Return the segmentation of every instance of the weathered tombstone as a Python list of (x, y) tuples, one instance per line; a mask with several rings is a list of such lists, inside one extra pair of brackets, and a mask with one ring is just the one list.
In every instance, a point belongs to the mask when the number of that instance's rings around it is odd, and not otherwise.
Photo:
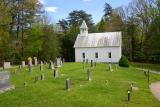
[(29, 72), (32, 72), (32, 67), (29, 63), (28, 68), (29, 68)]
[(54, 64), (55, 63), (51, 62), (51, 67), (52, 71), (54, 68)]
[(57, 58), (56, 61), (57, 67), (61, 67), (61, 58)]
[(8, 71), (4, 71), (6, 72), (0, 72), (0, 93), (4, 93), (3, 92), (16, 88), (12, 85), (10, 85), (10, 72)]
[(93, 67), (93, 60), (91, 60), (91, 67)]
[(5, 69), (10, 69), (11, 65), (10, 66), (10, 62), (4, 62), (3, 65), (3, 69), (4, 69), (7, 70)]
[(28, 59), (28, 65), (32, 66), (32, 58), (30, 56)]
[(49, 69), (54, 69), (54, 65), (52, 61), (50, 61), (49, 65)]
[(109, 64), (109, 71), (113, 72), (111, 71), (113, 71), (112, 66), (113, 65)]
[(56, 68), (54, 71), (54, 78), (57, 78), (58, 76), (58, 70)]
[(66, 80), (66, 87), (67, 91), (70, 91), (71, 83), (69, 78), (67, 79)]
[(22, 61), (22, 68), (25, 67), (25, 61)]
[(40, 65), (40, 71), (44, 70), (43, 69), (43, 62), (41, 60)]
[(44, 80), (44, 73), (42, 73), (40, 77), (40, 80)]
[(88, 71), (88, 80), (91, 81), (91, 72), (89, 68)]
[(34, 57), (34, 64), (37, 65), (38, 64), (37, 57)]

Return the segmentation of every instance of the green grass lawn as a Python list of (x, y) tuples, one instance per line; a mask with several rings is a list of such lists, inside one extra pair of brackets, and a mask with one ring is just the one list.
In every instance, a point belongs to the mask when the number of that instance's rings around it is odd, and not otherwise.
[[(53, 71), (49, 69), (47, 64), (44, 68), (44, 71), (39, 71), (39, 67), (34, 67), (32, 73), (29, 73), (27, 68), (21, 69), (22, 70), (17, 69), (17, 74), (14, 74), (14, 69), (11, 70), (11, 82), (16, 86), (15, 90), (10, 91), (2, 94), (0, 94), (0, 107), (160, 107), (160, 103), (151, 93), (149, 89), (149, 85), (147, 79), (142, 71), (139, 71), (134, 68), (135, 67), (125, 68), (118, 67), (117, 71), (114, 64), (113, 66), (114, 72), (110, 72), (105, 64), (97, 64), (97, 66), (94, 70), (92, 67), (92, 80), (90, 81), (87, 80), (87, 70), (83, 71), (82, 63), (64, 63), (61, 69), (59, 69), (59, 77), (53, 80)], [(127, 100), (127, 90), (129, 89), (131, 82), (134, 82), (134, 86), (140, 90), (133, 90), (131, 96), (131, 100), (129, 103)], [(35, 76), (38, 76), (43, 72), (45, 76), (45, 80), (34, 83)], [(160, 75), (152, 74), (150, 76), (150, 82), (160, 81)], [(66, 81), (67, 77), (71, 79), (71, 90), (66, 92)], [(28, 85), (26, 87), (22, 84), (26, 81)]]

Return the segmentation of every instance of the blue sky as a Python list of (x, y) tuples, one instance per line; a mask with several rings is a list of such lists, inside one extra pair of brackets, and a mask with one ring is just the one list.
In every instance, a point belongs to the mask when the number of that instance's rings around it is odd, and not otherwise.
[(39, 0), (44, 6), (44, 8), (47, 12), (49, 16), (49, 20), (53, 23), (57, 23), (58, 21), (59, 20), (63, 18), (65, 19), (71, 11), (76, 10), (83, 10), (92, 15), (92, 16), (94, 23), (97, 23), (101, 18), (103, 14), (103, 11), (105, 2), (109, 3), (113, 8), (115, 8), (121, 6), (125, 6), (132, 0)]

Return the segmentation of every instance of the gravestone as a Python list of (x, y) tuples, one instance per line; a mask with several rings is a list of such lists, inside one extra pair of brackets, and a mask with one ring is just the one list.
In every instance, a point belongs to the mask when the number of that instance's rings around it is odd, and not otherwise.
[(111, 71), (113, 71), (112, 66), (113, 65), (109, 64), (109, 71), (113, 72)]
[(29, 72), (32, 72), (32, 67), (29, 63), (28, 68), (29, 68)]
[(58, 70), (56, 68), (54, 71), (54, 78), (57, 78), (58, 76)]
[(51, 67), (52, 71), (54, 68), (54, 64), (55, 63), (51, 62)]
[(89, 68), (88, 71), (88, 80), (91, 81), (91, 72)]
[(25, 66), (25, 61), (22, 61), (22, 68), (26, 67)]
[(4, 93), (3, 92), (16, 88), (12, 85), (10, 85), (10, 72), (8, 71), (4, 71), (6, 72), (0, 72), (0, 93)]
[(52, 61), (50, 61), (49, 65), (49, 69), (54, 69), (54, 65)]
[(67, 91), (70, 91), (71, 83), (69, 78), (67, 79), (66, 80), (66, 87)]
[(32, 58), (30, 56), (28, 59), (28, 65), (32, 66)]
[(40, 65), (40, 71), (44, 70), (43, 69), (43, 62), (41, 60)]
[(56, 61), (57, 67), (61, 67), (61, 58), (57, 58)]
[(38, 64), (37, 57), (34, 57), (34, 64), (37, 65)]
[(4, 62), (3, 65), (3, 69), (10, 69), (10, 66), (11, 68), (10, 62)]

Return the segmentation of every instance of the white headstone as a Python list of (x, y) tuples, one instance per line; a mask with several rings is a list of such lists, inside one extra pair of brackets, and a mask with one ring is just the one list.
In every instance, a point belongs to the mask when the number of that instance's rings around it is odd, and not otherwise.
[(25, 67), (25, 61), (22, 61), (22, 68)]
[(10, 62), (4, 62), (3, 67), (4, 69), (8, 69), (12, 66), (10, 66)]
[(34, 60), (34, 64), (37, 65), (38, 64), (37, 59), (35, 56)]

